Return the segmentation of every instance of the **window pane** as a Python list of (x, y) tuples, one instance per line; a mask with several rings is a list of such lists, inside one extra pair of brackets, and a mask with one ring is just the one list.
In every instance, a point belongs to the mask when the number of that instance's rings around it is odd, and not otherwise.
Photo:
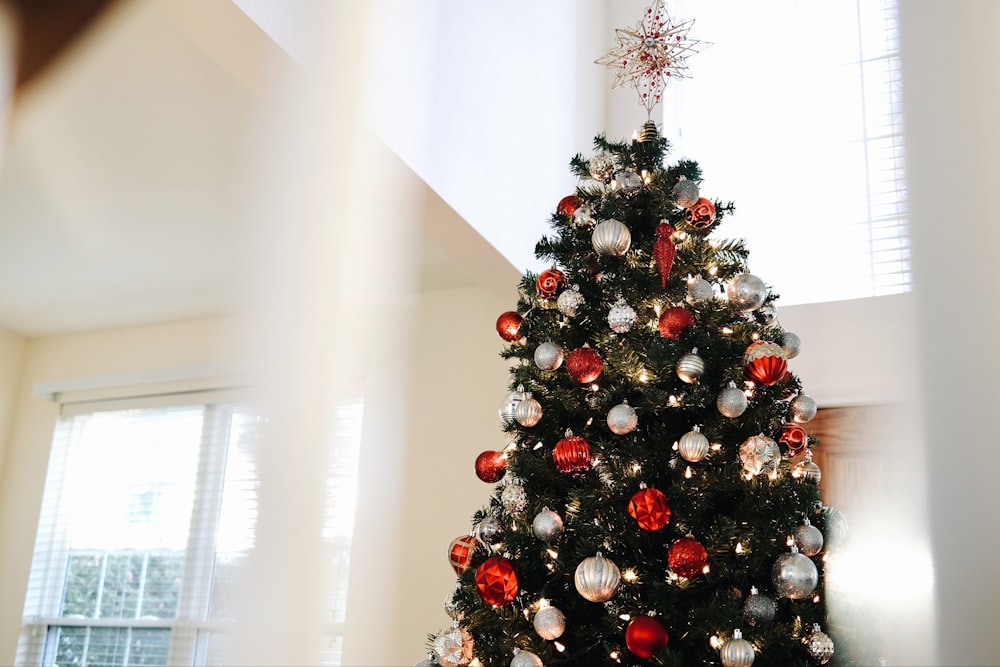
[(159, 628), (91, 627), (51, 626), (49, 630), (49, 646), (54, 647), (54, 655), (47, 655), (43, 664), (47, 666), (112, 667), (167, 666), (170, 635), (170, 630)]

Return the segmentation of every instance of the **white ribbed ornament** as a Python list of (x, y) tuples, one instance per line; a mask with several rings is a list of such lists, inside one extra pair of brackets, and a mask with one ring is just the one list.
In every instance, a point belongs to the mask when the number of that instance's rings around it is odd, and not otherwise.
[(629, 229), (624, 223), (613, 219), (604, 221), (596, 225), (592, 234), (592, 244), (596, 252), (601, 255), (612, 256), (621, 256), (627, 252), (631, 243), (631, 234)]
[(710, 446), (707, 437), (702, 434), (699, 426), (694, 426), (692, 430), (684, 434), (678, 442), (678, 453), (686, 460), (690, 462), (698, 462), (705, 458), (709, 451)]
[(580, 595), (591, 602), (604, 602), (611, 599), (616, 594), (621, 578), (620, 570), (614, 562), (605, 558), (599, 552), (594, 556), (584, 559), (576, 568), (574, 579), (575, 587)]
[(528, 427), (534, 426), (541, 420), (543, 413), (542, 407), (538, 401), (532, 397), (532, 393), (527, 393), (525, 398), (519, 401), (514, 411), (514, 416), (516, 421), (523, 426)]

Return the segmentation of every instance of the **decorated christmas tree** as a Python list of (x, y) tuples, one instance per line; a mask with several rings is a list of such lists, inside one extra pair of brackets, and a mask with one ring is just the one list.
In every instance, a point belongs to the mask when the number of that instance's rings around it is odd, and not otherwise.
[[(448, 554), (459, 581), (446, 606), (455, 623), (430, 637), (427, 665), (509, 667), (572, 665), (777, 665), (850, 664), (854, 659), (830, 625), (824, 589), (824, 560), (847, 532), (843, 515), (822, 502), (812, 450), (819, 443), (804, 428), (818, 410), (789, 364), (799, 352), (800, 339), (778, 323), (773, 289), (750, 271), (743, 241), (716, 239), (711, 234), (735, 206), (700, 192), (701, 171), (693, 160), (668, 161), (669, 143), (649, 120), (630, 142), (596, 137), (593, 155), (572, 158), (571, 168), (580, 181), (575, 193), (561, 198), (551, 217), (551, 233), (536, 244), (536, 255), (552, 267), (523, 277), (517, 307), (499, 316), (496, 327), (512, 365), (510, 383), (499, 416), (509, 444), (503, 451), (484, 451), (474, 462), (479, 479), (496, 485), (488, 504), (473, 517), (471, 531), (452, 542)], [(618, 46), (599, 62), (617, 69), (617, 84), (634, 84), (649, 118), (669, 81), (685, 75), (685, 59), (700, 43), (687, 37), (692, 22), (674, 22), (657, 0), (634, 29), (617, 31)]]

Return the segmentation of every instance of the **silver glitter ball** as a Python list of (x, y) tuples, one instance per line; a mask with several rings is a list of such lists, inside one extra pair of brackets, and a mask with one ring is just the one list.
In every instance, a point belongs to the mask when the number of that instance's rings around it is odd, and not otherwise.
[(521, 514), (526, 510), (528, 503), (527, 494), (522, 484), (518, 483), (511, 483), (505, 486), (501, 494), (501, 503), (509, 514)]
[(534, 518), (532, 522), (532, 530), (535, 537), (545, 542), (549, 542), (557, 537), (563, 532), (563, 521), (560, 515), (545, 506)]
[(533, 622), (533, 626), (537, 634), (543, 639), (552, 640), (559, 638), (564, 632), (566, 628), (566, 618), (562, 611), (555, 607), (551, 606), (547, 606), (540, 609), (535, 615)]
[(830, 506), (824, 506), (823, 511), (825, 526), (825, 542), (828, 547), (836, 546), (842, 544), (846, 538), (848, 533), (848, 523), (846, 517), (836, 507)]
[(623, 223), (614, 219), (603, 221), (595, 226), (591, 236), (592, 244), (596, 252), (601, 255), (612, 256), (622, 256), (629, 250), (631, 243), (631, 234), (629, 228)]
[(513, 425), (515, 422), (514, 412), (518, 403), (528, 395), (520, 384), (517, 389), (507, 394), (499, 410), (499, 416), (502, 427), (506, 428)]
[(814, 563), (806, 556), (797, 552), (796, 548), (792, 547), (793, 551), (779, 556), (772, 569), (772, 579), (776, 593), (780, 596), (792, 599), (801, 599), (811, 595), (818, 583), (818, 571)]
[(607, 183), (613, 178), (616, 168), (616, 162), (614, 158), (611, 154), (603, 153), (597, 155), (590, 159), (589, 164), (589, 170), (591, 177), (595, 180)]
[(629, 331), (635, 323), (637, 316), (635, 310), (628, 305), (623, 297), (619, 297), (617, 301), (609, 311), (607, 318), (610, 328), (616, 333), (625, 333)]
[(559, 296), (557, 300), (557, 309), (564, 315), (568, 317), (575, 317), (578, 313), (585, 300), (579, 290), (579, 286), (575, 285), (563, 291)]
[(767, 627), (772, 623), (777, 611), (777, 605), (770, 597), (756, 592), (756, 589), (752, 589), (751, 595), (747, 597), (744, 606), (744, 617), (751, 626), (760, 627)]
[(698, 185), (693, 181), (682, 177), (673, 188), (672, 191), (676, 204), (681, 208), (686, 209), (696, 204), (700, 196), (700, 190)]
[(835, 652), (835, 648), (832, 639), (825, 633), (820, 628), (819, 624), (814, 624), (813, 631), (802, 639), (806, 649), (815, 661), (821, 665), (828, 663)]
[(766, 286), (760, 278), (751, 274), (745, 273), (736, 276), (732, 279), (727, 287), (727, 295), (731, 305), (741, 311), (751, 311), (760, 307), (763, 303), (766, 296)]
[(700, 432), (700, 427), (694, 426), (692, 430), (684, 434), (678, 441), (678, 452), (682, 458), (690, 462), (698, 462), (705, 458), (709, 452), (710, 446), (707, 437)]
[(620, 584), (621, 578), (620, 570), (614, 562), (605, 558), (598, 552), (595, 556), (589, 557), (580, 562), (575, 571), (574, 584), (579, 594), (587, 600), (593, 602), (604, 602), (614, 597)]
[(563, 349), (551, 341), (546, 341), (538, 346), (535, 350), (534, 355), (534, 363), (540, 370), (551, 371), (557, 370), (562, 364), (564, 359)]
[(756, 475), (770, 473), (777, 470), (781, 457), (780, 449), (774, 440), (762, 434), (745, 439), (739, 449), (739, 457), (742, 464), (744, 473), (748, 475)]
[(801, 346), (801, 340), (799, 336), (791, 332), (785, 331), (783, 334), (783, 348), (789, 360), (795, 357), (799, 354)]
[(540, 657), (534, 653), (530, 651), (515, 649), (514, 656), (510, 663), (510, 667), (544, 667), (544, 664)]
[(755, 654), (753, 646), (750, 642), (743, 638), (740, 629), (734, 630), (733, 637), (724, 643), (720, 649), (720, 657), (723, 667), (750, 667), (753, 663), (755, 658)]
[(452, 628), (441, 631), (432, 641), (432, 648), (439, 664), (443, 667), (463, 667), (469, 664), (474, 656), (474, 642), (470, 633), (462, 628)]
[(495, 545), (503, 541), (505, 530), (503, 523), (498, 518), (491, 516), (487, 516), (476, 526), (476, 532), (479, 539), (487, 544)]
[(627, 195), (633, 194), (639, 191), (643, 185), (643, 181), (640, 175), (631, 170), (617, 173), (614, 177), (614, 185), (617, 190)]
[(689, 305), (696, 305), (709, 301), (714, 298), (714, 290), (711, 283), (707, 281), (700, 276), (696, 276), (687, 282), (687, 293), (686, 300)]
[(773, 325), (777, 319), (777, 308), (772, 302), (761, 306), (757, 311), (761, 319), (765, 325)]
[(543, 413), (541, 405), (530, 393), (527, 393), (525, 398), (518, 402), (515, 408), (514, 413), (515, 420), (524, 427), (533, 427), (541, 420)]
[(812, 398), (804, 394), (799, 394), (789, 403), (789, 415), (794, 422), (799, 423), (806, 423), (813, 419), (817, 413), (817, 404)]
[(685, 354), (677, 361), (676, 368), (676, 373), (681, 380), (687, 383), (696, 383), (700, 377), (704, 374), (706, 367), (704, 359), (697, 354), (697, 348), (694, 348), (691, 353)]
[(795, 532), (794, 537), (795, 544), (799, 552), (807, 556), (814, 556), (821, 552), (824, 544), (824, 538), (822, 532), (815, 526), (812, 525), (807, 518), (803, 524), (798, 527)]
[(722, 389), (719, 394), (716, 402), (717, 408), (722, 415), (729, 418), (735, 418), (740, 416), (744, 413), (748, 406), (748, 400), (743, 391), (736, 387), (735, 383), (730, 382), (728, 386)]
[(610, 430), (617, 435), (624, 435), (630, 433), (637, 427), (638, 421), (637, 414), (633, 408), (624, 402), (611, 408), (608, 413), (607, 418), (607, 423)]

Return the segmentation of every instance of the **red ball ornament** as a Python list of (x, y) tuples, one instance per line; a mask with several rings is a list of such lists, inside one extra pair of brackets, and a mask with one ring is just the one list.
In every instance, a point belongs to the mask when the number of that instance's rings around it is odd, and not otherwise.
[(630, 652), (641, 658), (649, 658), (667, 647), (669, 638), (666, 630), (662, 624), (657, 618), (649, 616), (638, 616), (630, 621), (627, 627), (625, 635), (626, 645)]
[(501, 606), (510, 603), (518, 593), (519, 585), (517, 574), (513, 564), (510, 560), (502, 557), (491, 557), (484, 561), (477, 569), (475, 575), (476, 588), (482, 599), (488, 604), (495, 606)]
[(789, 457), (793, 457), (804, 451), (807, 445), (807, 434), (805, 430), (801, 425), (793, 423), (788, 423), (783, 425), (779, 440), (786, 445)]
[(691, 312), (682, 306), (677, 306), (666, 309), (661, 315), (658, 326), (661, 336), (673, 340), (677, 340), (683, 332), (694, 325), (694, 318)]
[(644, 531), (655, 531), (661, 529), (669, 522), (671, 511), (665, 495), (656, 488), (646, 488), (640, 490), (633, 495), (627, 507), (628, 514), (636, 519), (638, 526)]
[(713, 202), (708, 199), (702, 197), (697, 200), (695, 204), (685, 210), (685, 216), (687, 223), (696, 229), (700, 230), (704, 230), (710, 227), (716, 221), (716, 210)]
[(555, 267), (541, 272), (536, 280), (536, 291), (539, 297), (545, 299), (549, 299), (555, 297), (566, 284), (566, 275)]
[(575, 195), (568, 195), (560, 200), (557, 205), (557, 212), (571, 219), (572, 219), (577, 209), (578, 209), (582, 201)]
[(514, 311), (508, 311), (501, 314), (496, 323), (496, 328), (498, 333), (502, 339), (512, 342), (517, 340), (521, 337), (520, 328), (525, 319), (518, 313)]
[(571, 475), (579, 474), (588, 471), (591, 466), (590, 446), (582, 437), (569, 435), (557, 442), (552, 455), (557, 469), (560, 473)]
[(598, 378), (602, 372), (603, 364), (600, 356), (594, 348), (586, 347), (582, 347), (574, 350), (567, 356), (565, 364), (567, 370), (571, 377), (578, 382), (583, 383), (588, 383), (592, 382)]
[(478, 544), (474, 536), (468, 535), (458, 537), (452, 541), (449, 547), (449, 561), (456, 574), (460, 575), (468, 569), (473, 555), (478, 547)]
[(744, 356), (747, 377), (754, 381), (766, 386), (773, 386), (782, 380), (788, 375), (787, 364), (787, 355), (782, 346), (766, 341), (758, 341), (748, 346)]
[(475, 464), (476, 475), (484, 482), (489, 483), (494, 483), (500, 480), (505, 476), (506, 468), (506, 454), (500, 451), (488, 450), (481, 453), (477, 458)]
[(707, 552), (703, 545), (692, 536), (687, 536), (674, 542), (669, 549), (667, 558), (670, 569), (682, 577), (690, 579), (702, 574), (707, 563)]

